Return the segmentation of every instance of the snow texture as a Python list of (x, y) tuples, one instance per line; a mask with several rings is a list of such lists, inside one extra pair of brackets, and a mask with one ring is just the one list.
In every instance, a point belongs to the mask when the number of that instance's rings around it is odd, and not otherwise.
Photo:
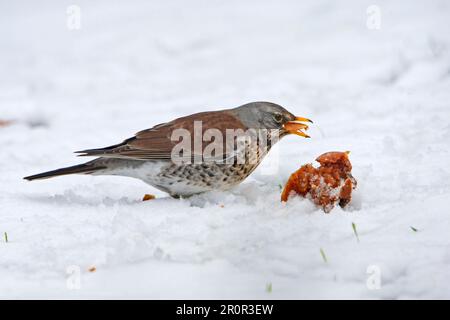
[[(450, 120), (450, 2), (444, 0), (402, 1), (216, 1), (75, 1), (81, 12), (80, 29), (73, 29), (73, 1), (16, 1), (0, 3), (0, 120), (13, 120), (14, 124), (0, 128), (0, 298), (212, 298), (304, 299), (321, 298), (404, 299), (450, 298)], [(213, 192), (181, 200), (173, 199), (138, 180), (118, 177), (73, 176), (29, 183), (22, 176), (83, 162), (72, 151), (116, 144), (138, 131), (189, 113), (233, 107), (258, 99), (279, 103), (294, 113), (314, 119), (309, 140), (295, 136), (284, 138), (252, 176), (230, 192)], [(352, 203), (344, 210), (338, 207), (326, 215), (306, 199), (296, 198), (284, 205), (279, 201), (280, 187), (296, 169), (325, 152), (349, 150), (358, 184)], [(141, 202), (144, 193), (155, 193), (157, 200)], [(372, 22), (378, 8), (381, 12), (379, 29)]]

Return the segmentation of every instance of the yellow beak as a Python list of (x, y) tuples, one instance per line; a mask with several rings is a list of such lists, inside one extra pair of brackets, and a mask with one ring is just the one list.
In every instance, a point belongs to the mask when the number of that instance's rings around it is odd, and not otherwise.
[(307, 134), (300, 130), (308, 130), (308, 126), (301, 122), (308, 122), (313, 123), (311, 120), (303, 117), (296, 117), (294, 121), (289, 121), (283, 126), (286, 131), (291, 134), (295, 134), (301, 136), (305, 138), (311, 138)]

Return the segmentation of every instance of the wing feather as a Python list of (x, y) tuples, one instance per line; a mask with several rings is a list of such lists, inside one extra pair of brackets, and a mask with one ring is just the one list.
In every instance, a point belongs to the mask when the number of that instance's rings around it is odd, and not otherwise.
[[(245, 126), (228, 110), (223, 111), (217, 111), (197, 113), (189, 116), (176, 119), (170, 122), (160, 124), (148, 129), (138, 132), (134, 137), (130, 138), (119, 144), (104, 148), (96, 149), (91, 149), (75, 152), (81, 154), (78, 156), (94, 156), (116, 158), (124, 158), (138, 160), (171, 160), (172, 150), (179, 142), (171, 139), (173, 131), (177, 129), (185, 129), (192, 133), (194, 132), (194, 121), (201, 121), (202, 129), (202, 136), (207, 129), (213, 128), (219, 130), (222, 134), (224, 142), (223, 151), (222, 155), (216, 153), (215, 157), (222, 158), (226, 158), (230, 155), (225, 155), (226, 147), (225, 143), (226, 129), (241, 129), (246, 130)], [(194, 136), (191, 133), (191, 146), (193, 147)], [(209, 143), (205, 142), (202, 145), (204, 149)], [(192, 149), (190, 154), (195, 155)]]

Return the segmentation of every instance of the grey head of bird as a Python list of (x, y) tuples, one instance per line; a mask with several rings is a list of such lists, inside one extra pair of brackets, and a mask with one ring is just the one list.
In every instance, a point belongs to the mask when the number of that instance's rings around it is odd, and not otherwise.
[(270, 130), (272, 129), (279, 130), (280, 138), (288, 134), (295, 134), (309, 139), (309, 136), (301, 130), (308, 130), (308, 126), (301, 122), (308, 122), (312, 123), (312, 121), (307, 118), (295, 116), (283, 107), (277, 104), (269, 102), (252, 102), (233, 109), (231, 111), (247, 128), (256, 129), (266, 129)]

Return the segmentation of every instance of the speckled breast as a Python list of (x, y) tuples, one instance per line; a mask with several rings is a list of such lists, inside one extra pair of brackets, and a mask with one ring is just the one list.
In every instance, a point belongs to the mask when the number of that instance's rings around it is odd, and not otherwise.
[(246, 155), (238, 161), (238, 156), (235, 157), (233, 163), (208, 162), (179, 165), (172, 163), (161, 170), (159, 174), (153, 178), (151, 184), (167, 192), (173, 196), (188, 196), (194, 194), (212, 190), (226, 190), (238, 184), (248, 177), (259, 164), (270, 149), (270, 144), (262, 146), (257, 142), (246, 143), (243, 153)]

